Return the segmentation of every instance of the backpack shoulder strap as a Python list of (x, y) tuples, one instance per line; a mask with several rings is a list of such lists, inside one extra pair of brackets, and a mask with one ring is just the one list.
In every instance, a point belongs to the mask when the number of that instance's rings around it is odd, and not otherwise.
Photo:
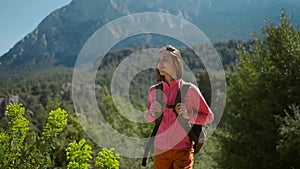
[[(193, 124), (192, 126), (189, 125), (186, 120), (184, 120), (180, 115), (178, 118), (178, 114), (176, 112), (175, 107), (177, 103), (181, 103), (182, 99), (184, 99), (184, 97), (191, 84), (189, 83), (184, 83), (178, 92), (175, 99), (174, 108), (173, 110), (176, 115), (179, 122), (186, 131), (188, 133), (191, 143), (194, 142), (193, 149), (194, 147), (194, 152), (195, 154), (198, 153), (203, 145), (206, 136), (206, 132), (205, 128), (202, 127), (202, 125)], [(199, 139), (202, 139), (200, 143), (199, 140)], [(201, 134), (202, 132), (202, 136)]]
[[(163, 113), (161, 113), (161, 114), (157, 119), (156, 117), (155, 123), (155, 127), (154, 127), (149, 139), (146, 145), (142, 161), (142, 166), (144, 166), (145, 168), (147, 161), (147, 157), (151, 147), (153, 147), (154, 143), (154, 140), (159, 127), (161, 122)], [(162, 106), (162, 102), (163, 94), (162, 95), (163, 88), (163, 84), (161, 83), (157, 83), (159, 84), (155, 85), (156, 91), (156, 101), (158, 101)]]
[[(157, 83), (159, 84), (155, 85), (156, 91), (156, 101), (160, 103), (161, 104), (163, 108), (162, 107), (162, 110), (165, 106), (163, 102), (163, 84), (161, 83)], [(160, 116), (156, 118), (155, 122), (156, 124), (157, 126), (158, 124), (157, 128), (158, 128), (161, 122), (163, 113), (163, 111)]]
[(163, 91), (162, 93), (163, 89), (163, 83), (159, 83), (155, 85), (156, 91), (156, 101), (158, 101), (161, 105), (161, 103), (163, 99), (163, 93), (162, 95)]
[(175, 106), (179, 103), (181, 103), (185, 96), (187, 92), (187, 91), (189, 88), (191, 84), (186, 82), (185, 81), (179, 89), (176, 96), (173, 107), (173, 110), (175, 113), (177, 117), (176, 109), (175, 111)]

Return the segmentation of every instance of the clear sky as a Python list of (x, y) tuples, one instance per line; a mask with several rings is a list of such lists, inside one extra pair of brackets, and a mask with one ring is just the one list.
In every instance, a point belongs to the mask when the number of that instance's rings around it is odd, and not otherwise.
[(43, 19), (49, 14), (55, 10), (68, 4), (73, 0), (1, 0), (0, 3), (0, 56), (7, 52), (15, 44), (29, 33), (34, 30)]

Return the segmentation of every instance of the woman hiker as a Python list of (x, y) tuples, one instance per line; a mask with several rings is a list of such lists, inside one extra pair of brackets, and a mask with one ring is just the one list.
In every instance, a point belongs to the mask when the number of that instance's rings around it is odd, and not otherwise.
[(161, 92), (157, 88), (157, 84), (150, 87), (148, 91), (148, 99), (146, 119), (150, 123), (154, 124), (156, 120), (161, 120), (154, 141), (154, 169), (192, 169), (194, 161), (194, 151), (193, 146), (194, 142), (190, 141), (189, 136), (178, 119), (179, 117), (185, 121), (188, 125), (195, 124), (203, 125), (210, 123), (214, 120), (214, 116), (206, 102), (198, 87), (192, 84), (190, 84), (185, 94), (182, 98), (182, 102), (172, 106), (167, 106), (174, 104), (175, 99), (178, 92), (184, 83), (183, 76), (183, 60), (180, 51), (171, 45), (169, 45), (162, 48), (159, 52), (156, 67), (156, 74), (157, 82), (162, 86), (162, 93), (161, 93), (162, 101), (157, 100), (157, 93)]

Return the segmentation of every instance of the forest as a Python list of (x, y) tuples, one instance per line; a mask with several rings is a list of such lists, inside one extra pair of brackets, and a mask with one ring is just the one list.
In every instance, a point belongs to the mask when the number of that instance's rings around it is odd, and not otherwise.
[[(253, 32), (253, 40), (246, 42), (232, 40), (227, 42), (213, 44), (220, 56), (226, 74), (227, 86), (226, 106), (220, 123), (212, 135), (207, 139), (201, 152), (195, 156), (194, 168), (251, 169), (260, 169), (270, 168), (277, 169), (286, 168), (293, 169), (300, 168), (300, 47), (300, 35), (299, 26), (282, 11), (279, 25), (270, 20), (260, 29)], [(75, 111), (72, 99), (72, 68), (58, 67), (32, 74), (18, 76), (0, 81), (0, 168), (101, 168), (105, 169), (120, 168), (141, 168), (141, 158), (131, 158), (120, 156), (114, 149), (122, 145), (122, 141), (114, 147), (100, 147), (87, 135), (78, 119), (78, 115)], [(117, 131), (128, 136), (145, 138), (150, 135), (153, 125), (145, 123), (134, 123), (123, 116), (119, 113), (110, 91), (111, 79), (116, 68), (127, 56), (141, 48), (136, 47), (123, 49), (109, 52), (103, 61), (97, 73), (95, 86), (98, 105), (106, 121)], [(155, 74), (153, 68), (138, 73), (131, 82), (129, 90), (130, 100), (120, 98), (120, 104), (125, 105), (130, 102), (143, 113), (146, 109), (148, 87), (155, 83)], [(211, 86), (207, 73), (200, 60), (194, 60), (192, 49), (187, 48), (181, 49), (185, 62), (196, 76), (197, 83), (206, 100), (211, 100)], [(149, 157), (147, 167), (152, 169), (153, 159)], [(99, 137), (104, 137), (102, 131), (98, 130), (95, 134)]]

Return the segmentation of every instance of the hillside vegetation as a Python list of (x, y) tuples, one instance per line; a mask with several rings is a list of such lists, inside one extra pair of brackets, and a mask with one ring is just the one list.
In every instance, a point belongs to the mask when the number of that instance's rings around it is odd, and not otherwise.
[[(288, 168), (299, 168), (300, 164), (300, 101), (300, 33), (293, 21), (288, 19), (282, 10), (280, 24), (276, 25), (270, 21), (258, 32), (254, 32), (254, 41), (246, 43), (231, 41), (224, 43), (214, 44), (220, 55), (226, 71), (228, 83), (226, 106), (222, 121), (214, 133), (207, 141), (201, 153), (196, 156), (194, 168), (223, 168), (238, 169), (242, 168), (249, 169), (271, 168), (275, 169)], [(34, 166), (33, 159), (38, 160), (38, 165), (51, 168), (65, 168), (85, 163), (95, 168), (97, 161), (91, 162), (92, 157), (96, 157), (98, 152), (103, 149), (90, 140), (81, 127), (74, 111), (72, 99), (72, 68), (57, 68), (24, 76), (19, 76), (12, 79), (0, 80), (0, 101), (1, 105), (0, 112), (0, 151), (1, 157), (8, 157), (0, 159), (0, 168), (17, 168), (16, 164), (21, 168), (30, 168)], [(107, 122), (120, 133), (135, 137), (147, 137), (150, 133), (153, 126), (145, 123), (137, 124), (123, 117), (117, 110), (110, 92), (110, 85), (113, 73), (121, 61), (139, 48), (127, 48), (108, 53), (98, 72), (95, 83), (98, 105)], [(145, 111), (147, 90), (149, 86), (155, 82), (154, 70), (148, 69), (135, 76), (130, 85), (130, 101), (141, 112)], [(200, 61), (194, 58), (190, 49), (182, 49), (186, 64), (190, 66), (197, 79), (198, 84), (206, 99), (210, 100), (210, 86), (207, 74)], [(120, 162), (120, 168), (140, 168), (142, 159), (120, 158), (110, 150), (111, 159), (116, 159)], [(50, 124), (61, 124), (49, 122), (49, 117), (54, 116), (53, 111), (61, 112), (61, 119), (65, 119), (58, 134), (51, 135), (53, 127), (46, 127)], [(80, 162), (72, 160), (74, 152), (83, 153), (82, 157), (86, 157)], [(20, 106), (7, 108), (10, 102), (20, 102), (24, 105), (25, 110)], [(51, 136), (51, 142), (40, 142), (37, 140), (45, 140), (47, 133)], [(94, 134), (103, 138), (103, 131), (99, 130)], [(98, 159), (103, 168), (108, 168), (102, 160)], [(152, 167), (152, 159), (149, 159), (148, 169)], [(130, 102), (121, 98), (122, 105)], [(32, 152), (27, 151), (32, 146)], [(121, 142), (117, 146), (123, 146)], [(89, 145), (84, 148), (80, 150), (85, 145)], [(11, 151), (16, 152), (10, 155)], [(118, 163), (113, 160), (112, 163)], [(16, 147), (12, 147), (15, 143)], [(24, 158), (29, 154), (28, 158)]]

